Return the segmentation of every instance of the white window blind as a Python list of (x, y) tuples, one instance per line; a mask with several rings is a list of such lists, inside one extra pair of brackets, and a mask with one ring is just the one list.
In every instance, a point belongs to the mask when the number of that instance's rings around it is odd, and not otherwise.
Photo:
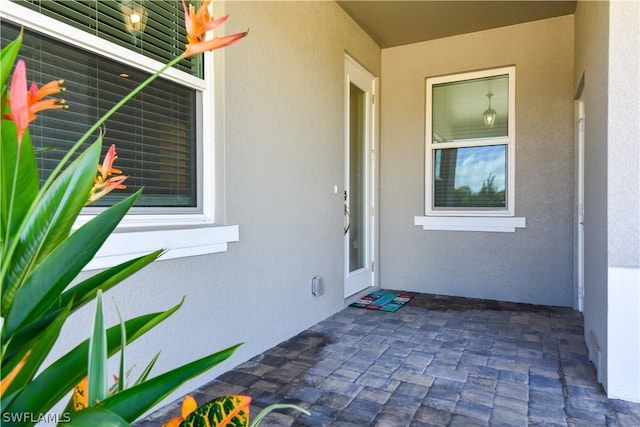
[[(195, 209), (199, 207), (197, 182), (198, 170), (200, 92), (170, 79), (158, 78), (108, 120), (104, 129), (103, 152), (112, 144), (116, 144), (119, 158), (114, 165), (128, 175), (127, 190), (113, 192), (99, 202), (103, 205), (108, 205), (143, 187), (145, 189), (136, 207)], [(26, 61), (28, 80), (41, 85), (53, 80), (64, 79), (67, 90), (63, 95), (70, 109), (43, 112), (29, 127), (35, 147), (46, 149), (37, 156), (44, 178), (70, 146), (100, 117), (149, 75), (132, 64), (124, 64), (38, 32), (25, 28), (20, 57)], [(165, 63), (182, 53), (186, 42), (182, 4), (176, 1), (146, 1), (141, 3), (149, 13), (143, 33), (133, 34), (127, 31), (120, 7), (122, 1), (17, 1), (14, 2), (152, 59)], [(176, 68), (200, 79), (204, 75), (200, 55), (181, 61)], [(1, 36), (3, 47), (18, 35), (20, 27), (3, 19)]]

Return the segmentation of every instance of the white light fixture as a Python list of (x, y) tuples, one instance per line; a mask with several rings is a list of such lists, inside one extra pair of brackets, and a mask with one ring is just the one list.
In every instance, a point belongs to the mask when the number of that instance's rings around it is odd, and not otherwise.
[(148, 13), (144, 7), (132, 1), (124, 1), (121, 5), (121, 11), (122, 11), (126, 29), (135, 36), (143, 33), (145, 28), (148, 15)]
[(494, 95), (490, 92), (485, 96), (487, 96), (489, 100), (489, 104), (488, 108), (484, 111), (483, 116), (485, 125), (487, 128), (491, 128), (494, 126), (496, 117), (496, 111), (491, 108), (491, 97)]

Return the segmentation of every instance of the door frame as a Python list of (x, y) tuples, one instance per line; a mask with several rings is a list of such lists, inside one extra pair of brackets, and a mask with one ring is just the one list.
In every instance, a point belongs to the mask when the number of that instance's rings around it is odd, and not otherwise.
[(574, 258), (576, 265), (575, 271), (574, 288), (575, 295), (574, 300), (575, 309), (583, 313), (585, 292), (584, 287), (584, 204), (585, 148), (585, 109), (584, 100), (582, 96), (582, 89), (579, 94), (575, 101), (575, 129), (576, 161), (575, 168), (576, 190), (575, 194), (576, 198), (576, 224), (575, 228), (576, 238), (574, 248)]
[[(372, 74), (362, 66), (349, 54), (345, 53), (345, 75), (345, 95), (344, 106), (345, 110), (344, 139), (344, 186), (345, 232), (343, 238), (343, 250), (344, 254), (343, 279), (344, 298), (348, 298), (363, 291), (377, 286), (378, 280), (378, 203), (377, 199), (378, 191), (378, 107), (377, 96), (379, 79)], [(348, 229), (349, 220), (347, 212), (349, 194), (350, 160), (350, 134), (349, 130), (350, 116), (350, 84), (355, 83), (353, 79), (358, 79), (360, 84), (356, 84), (366, 95), (366, 145), (365, 150), (367, 154), (365, 176), (366, 190), (365, 203), (367, 211), (365, 229), (367, 233), (365, 253), (365, 268), (349, 273)], [(360, 274), (369, 274), (368, 285), (355, 289), (349, 281)], [(367, 87), (363, 87), (363, 80), (367, 81)]]

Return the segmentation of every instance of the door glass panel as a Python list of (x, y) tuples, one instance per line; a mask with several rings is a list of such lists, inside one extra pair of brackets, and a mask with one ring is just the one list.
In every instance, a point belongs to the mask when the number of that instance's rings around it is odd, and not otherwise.
[(365, 267), (366, 245), (366, 196), (365, 186), (366, 156), (365, 132), (366, 120), (366, 93), (351, 83), (350, 92), (349, 151), (349, 187), (348, 208), (350, 216), (350, 223), (348, 244), (349, 260), (349, 273)]

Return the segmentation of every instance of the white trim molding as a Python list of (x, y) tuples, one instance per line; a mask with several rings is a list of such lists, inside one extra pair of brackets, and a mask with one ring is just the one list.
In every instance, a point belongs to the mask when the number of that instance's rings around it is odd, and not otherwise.
[(239, 241), (239, 226), (235, 225), (228, 226), (217, 226), (177, 229), (116, 232), (111, 234), (100, 250), (84, 270), (91, 270), (111, 267), (118, 264), (160, 249), (166, 250), (159, 259), (161, 260), (223, 252), (227, 251), (227, 243)]
[[(470, 216), (475, 218), (484, 217), (512, 217), (515, 213), (515, 183), (516, 167), (515, 163), (516, 125), (515, 97), (516, 87), (516, 66), (512, 66), (433, 77), (428, 77), (426, 81), (425, 132), (425, 215), (439, 217), (449, 216), (454, 217)], [(433, 104), (433, 86), (465, 83), (480, 79), (491, 78), (500, 76), (507, 76), (507, 107), (508, 115), (506, 135), (491, 137), (486, 137), (478, 135), (464, 139), (447, 139), (440, 141), (434, 141)], [(504, 207), (479, 208), (467, 207), (439, 207), (435, 206), (436, 180), (435, 173), (437, 162), (434, 157), (436, 152), (451, 149), (463, 149), (485, 147), (491, 146), (505, 146), (505, 189), (506, 195)]]
[(424, 230), (461, 231), (498, 232), (515, 232), (517, 228), (525, 228), (526, 224), (526, 218), (522, 217), (463, 217), (441, 216), (414, 216), (414, 225), (422, 226)]
[(607, 337), (607, 394), (609, 398), (620, 399), (640, 403), (640, 268), (609, 267), (608, 272)]

